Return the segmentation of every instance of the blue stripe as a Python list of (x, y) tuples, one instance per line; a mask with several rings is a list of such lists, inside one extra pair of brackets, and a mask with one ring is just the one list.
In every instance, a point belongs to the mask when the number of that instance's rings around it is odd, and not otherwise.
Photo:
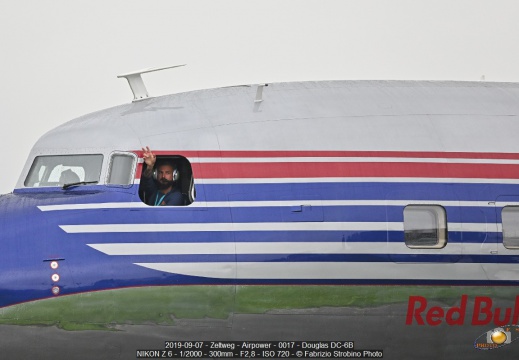
[(231, 254), (209, 255), (123, 255), (124, 259), (129, 263), (198, 263), (202, 264), (208, 262), (237, 262), (239, 267), (239, 262), (257, 262), (261, 263), (270, 262), (281, 262), (285, 263), (298, 262), (322, 262), (345, 263), (355, 262), (370, 263), (438, 263), (486, 263), (515, 264), (519, 263), (519, 255), (432, 255), (384, 254), (260, 254), (241, 254), (237, 255)]
[[(346, 182), (344, 183), (269, 183), (247, 184), (200, 184), (196, 185), (198, 199), (208, 201), (259, 201), (296, 200), (308, 200), (309, 194), (322, 200), (406, 200), (413, 199), (417, 200), (474, 201), (494, 201), (503, 194), (515, 196), (519, 196), (519, 184), (468, 183), (386, 182)], [(102, 196), (90, 199), (90, 201), (80, 201), (85, 195), (106, 194), (110, 201), (140, 201), (136, 196), (139, 185), (133, 185), (127, 188), (123, 187), (103, 186), (98, 185), (74, 187), (66, 191), (58, 187), (15, 189), (13, 193), (21, 196), (26, 195), (46, 194), (42, 200), (50, 200), (57, 198), (70, 199), (66, 203), (103, 202), (108, 200)], [(71, 199), (71, 195), (78, 195), (78, 198)]]
[[(44, 213), (47, 219), (58, 218), (64, 220), (59, 225), (98, 224), (114, 224), (159, 223), (163, 224), (178, 223), (242, 223), (319, 221), (332, 222), (403, 222), (404, 206), (383, 206), (312, 206), (300, 212), (293, 212), (291, 206), (269, 207), (210, 208), (206, 209), (183, 207), (162, 207), (158, 209), (154, 207), (133, 209), (101, 209), (54, 211)], [(464, 223), (496, 223), (496, 210), (492, 207), (465, 207), (445, 206), (448, 222)], [(65, 222), (68, 218), (72, 222)]]
[[(248, 242), (325, 242), (348, 243), (370, 243), (377, 242), (404, 243), (404, 233), (400, 231), (258, 231), (242, 231), (238, 232), (161, 232), (139, 233), (89, 233), (65, 234), (69, 242), (80, 242), (88, 244), (103, 243), (152, 243), (156, 242), (189, 243)], [(497, 233), (465, 232), (449, 232), (447, 245), (451, 243), (500, 243), (501, 236)], [(61, 237), (63, 233), (55, 235)]]
[[(308, 215), (317, 214), (322, 211), (322, 221), (331, 222), (403, 222), (403, 214), (405, 206), (383, 206), (312, 206)], [(234, 223), (259, 222), (270, 222), (297, 221), (297, 216), (304, 217), (306, 213), (293, 213), (290, 206), (284, 207), (248, 207), (232, 208), (232, 219)], [(474, 223), (494, 223), (496, 218), (496, 209), (492, 207), (466, 207), (446, 206), (447, 222), (452, 222), (459, 223), (463, 222)], [(213, 208), (208, 211), (219, 211)], [(309, 216), (307, 222), (313, 219)]]
[(341, 199), (362, 200), (375, 200), (384, 199), (391, 200), (420, 199), (427, 200), (431, 199), (444, 200), (494, 201), (501, 194), (519, 193), (519, 185), (513, 184), (477, 184), (455, 183), (450, 184), (440, 183), (408, 183), (360, 182), (358, 183), (318, 183), (246, 184), (204, 184), (204, 193), (208, 201), (227, 201), (227, 194), (233, 194), (232, 200), (279, 200), (281, 196), (289, 196), (294, 199), (305, 199), (307, 194), (320, 194), (323, 200), (337, 200)]
[[(308, 195), (319, 195), (320, 200), (410, 200), (408, 199), (423, 200), (484, 201), (495, 201), (498, 196), (505, 194), (519, 194), (519, 184), (453, 183), (421, 183), (405, 182), (399, 183), (369, 182), (347, 183), (301, 183), (247, 184), (204, 184), (201, 192), (207, 201), (273, 201), (284, 199), (304, 200), (308, 199)], [(228, 194), (232, 194), (231, 199), (228, 198)]]

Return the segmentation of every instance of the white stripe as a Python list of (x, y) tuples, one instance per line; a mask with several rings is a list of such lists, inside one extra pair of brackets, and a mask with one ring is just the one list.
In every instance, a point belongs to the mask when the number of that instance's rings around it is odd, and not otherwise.
[(129, 202), (107, 203), (97, 203), (75, 204), (49, 205), (43, 206), (38, 206), (38, 209), (42, 211), (72, 210), (78, 210), (101, 209), (105, 209), (128, 208), (145, 208), (150, 207), (139, 200), (139, 202)]
[(134, 263), (137, 265), (147, 268), (164, 272), (187, 275), (226, 279), (232, 279), (236, 277), (236, 263), (232, 262), (221, 262), (219, 263), (184, 263), (180, 264), (164, 263), (153, 263), (149, 264), (145, 263)]
[(214, 255), (229, 254), (235, 254), (235, 244), (230, 242), (224, 242), (222, 243), (118, 243), (96, 244), (86, 244), (89, 246), (108, 255), (183, 255), (190, 254), (205, 255), (210, 254)]
[(209, 255), (236, 254), (240, 255), (261, 254), (387, 254), (426, 255), (452, 255), (461, 254), (462, 248), (464, 255), (473, 254), (479, 256), (482, 252), (482, 244), (471, 244), (449, 243), (444, 249), (410, 249), (403, 243), (371, 242), (285, 242), (220, 242), (216, 243), (121, 243), (87, 244), (91, 247), (108, 255), (131, 255), (135, 256), (142, 255)]
[[(403, 223), (399, 222), (290, 222), (286, 223), (280, 222), (264, 222), (259, 223), (188, 223), (166, 224), (103, 224), (81, 225), (60, 225), (61, 229), (68, 233), (125, 233), (148, 232), (221, 232), (244, 231), (403, 231)], [(448, 223), (449, 231), (480, 232), (500, 232), (500, 224), (490, 223)]]
[(90, 225), (59, 225), (66, 233), (84, 233), (141, 232), (210, 232), (245, 231), (332, 231), (336, 230), (343, 231), (359, 231), (364, 230), (368, 231), (387, 230), (403, 231), (403, 224), (399, 222), (337, 222), (314, 222), (310, 223), (302, 222), (290, 222), (286, 223), (280, 222), (262, 223), (192, 223), (148, 224), (112, 224)]
[(508, 205), (519, 205), (519, 202), (500, 202), (478, 201), (457, 201), (435, 200), (306, 200), (301, 200), (260, 201), (242, 201), (216, 202), (208, 202), (203, 205), (207, 207), (286, 207), (303, 205), (328, 207), (339, 206), (403, 206), (423, 204), (432, 205), (440, 205), (446, 207), (452, 206), (467, 207), (502, 207)]
[[(422, 263), (410, 263), (400, 264), (387, 262), (383, 263), (341, 262), (244, 262), (240, 263), (226, 262), (205, 262), (203, 263), (134, 263), (140, 266), (164, 272), (209, 278), (240, 279), (326, 279), (362, 279), (395, 280), (403, 279), (416, 280), (486, 280), (490, 278), (483, 268), (485, 264), (473, 263), (444, 263), (440, 264)], [(490, 280), (519, 280), (519, 270), (516, 264), (498, 264), (502, 274), (506, 273), (506, 276), (491, 276)]]
[(190, 158), (191, 162), (208, 163), (295, 163), (328, 163), (326, 162), (338, 163), (342, 162), (349, 163), (377, 163), (381, 162), (386, 163), (443, 163), (462, 164), (466, 163), (483, 164), (519, 164), (519, 160), (515, 159), (483, 159), (461, 158), (417, 158), (379, 157), (267, 157), (261, 158), (249, 157), (235, 158), (227, 157), (216, 158), (214, 157), (202, 157), (200, 158)]
[(253, 184), (304, 183), (310, 184), (313, 183), (363, 183), (367, 182), (386, 183), (455, 183), (470, 184), (475, 183), (508, 184), (519, 184), (519, 179), (508, 179), (464, 178), (425, 178), (383, 177), (325, 177), (321, 178), (240, 178), (218, 179), (197, 179), (196, 184)]
[[(433, 200), (282, 200), (278, 201), (224, 201), (220, 202), (216, 201), (212, 202), (195, 202), (187, 207), (212, 207), (210, 208), (228, 207), (236, 208), (243, 207), (285, 207), (302, 205), (321, 206), (406, 206), (412, 204), (431, 204), (444, 206), (479, 207), (502, 207), (508, 205), (519, 205), (519, 202), (498, 202), (476, 201), (455, 201)], [(171, 209), (171, 207), (155, 207), (149, 206), (139, 201), (139, 202), (96, 203), (82, 204), (71, 204), (55, 205), (37, 206), (42, 211), (77, 210), (100, 209), (146, 208), (151, 209)]]

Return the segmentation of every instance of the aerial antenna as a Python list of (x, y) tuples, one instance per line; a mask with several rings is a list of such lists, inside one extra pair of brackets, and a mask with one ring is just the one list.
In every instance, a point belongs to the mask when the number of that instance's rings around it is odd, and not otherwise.
[(132, 72), (131, 73), (123, 74), (116, 76), (119, 78), (126, 78), (134, 96), (133, 102), (139, 101), (144, 99), (149, 98), (149, 95), (142, 79), (141, 74), (146, 73), (167, 69), (185, 66), (186, 64), (176, 65), (171, 66), (154, 68), (150, 68)]
[(257, 86), (256, 96), (254, 102), (257, 103), (261, 103), (263, 100), (263, 88), (266, 86), (268, 86), (268, 84), (261, 84)]

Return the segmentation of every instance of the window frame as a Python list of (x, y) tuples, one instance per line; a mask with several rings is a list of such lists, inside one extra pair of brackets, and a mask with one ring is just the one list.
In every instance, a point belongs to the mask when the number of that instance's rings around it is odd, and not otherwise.
[[(196, 187), (192, 160), (181, 154), (175, 153), (156, 152), (156, 162), (153, 168), (156, 168), (157, 164), (165, 160), (172, 161), (176, 166), (180, 174), (179, 180), (181, 185), (180, 190), (183, 196), (187, 194), (182, 191), (184, 186), (186, 186), (184, 182), (187, 181), (193, 185), (187, 185), (193, 192), (188, 195), (190, 202), (184, 205), (166, 206), (155, 206), (147, 204), (142, 186), (140, 184), (138, 189), (139, 198), (147, 207), (160, 209), (161, 208), (187, 208), (195, 202), (197, 202), (198, 206), (194, 206), (191, 208), (203, 208), (199, 205), (204, 201), (196, 197)], [(147, 166), (144, 161), (142, 161), (141, 179)], [(186, 175), (185, 170), (188, 170)]]
[(513, 211), (519, 213), (519, 206), (509, 205), (505, 205), (501, 210), (501, 223), (502, 241), (503, 245), (506, 249), (513, 250), (519, 250), (519, 236), (513, 237), (510, 238), (514, 239), (517, 244), (517, 245), (507, 245), (506, 239), (507, 239), (505, 235), (506, 233), (506, 228), (508, 228), (508, 225), (505, 226), (505, 220), (504, 222), (503, 212), (507, 209), (517, 209)]
[[(411, 249), (442, 249), (448, 244), (448, 223), (446, 210), (443, 206), (436, 204), (410, 204), (404, 207), (403, 212), (404, 241), (407, 247)], [(417, 229), (412, 229), (406, 230), (406, 221), (406, 212), (414, 209), (422, 211), (425, 210), (430, 210), (434, 212), (435, 218), (437, 238), (436, 244), (432, 245), (424, 244), (426, 245), (415, 244), (411, 243), (412, 239), (408, 239), (408, 231), (417, 231)], [(430, 229), (425, 229), (426, 231)]]
[[(121, 151), (115, 151), (110, 153), (109, 158), (109, 162), (106, 173), (105, 181), (105, 185), (109, 187), (122, 188), (129, 188), (133, 186), (135, 182), (136, 172), (138, 161), (138, 157), (135, 153), (131, 152)], [(129, 183), (127, 184), (123, 184), (109, 183), (109, 181), (111, 174), (115, 156), (129, 156), (133, 158), (132, 167), (131, 165)]]
[[(71, 154), (43, 154), (34, 157), (23, 183), (25, 188), (38, 189), (58, 187), (64, 186), (58, 182), (53, 182), (49, 185), (49, 178), (57, 165), (51, 168), (48, 163), (45, 162), (44, 158), (56, 158), (67, 157), (71, 158), (76, 157), (86, 157), (90, 156), (100, 157), (100, 160), (98, 168), (99, 173), (97, 174), (96, 179), (91, 180), (86, 178), (87, 173), (85, 173), (85, 179), (80, 181), (95, 181), (96, 183), (91, 185), (97, 185), (101, 182), (105, 155), (101, 153), (75, 153)], [(33, 171), (36, 171), (35, 166), (40, 165), (40, 169), (37, 170), (39, 174), (44, 166), (42, 177), (43, 178), (30, 184), (30, 180), (33, 180)], [(36, 183), (40, 183), (46, 177), (46, 185), (41, 185), (35, 186)], [(66, 167), (70, 167), (73, 165), (63, 165)], [(41, 165), (39, 162), (40, 157), (42, 162)], [(74, 170), (73, 172), (77, 174)]]

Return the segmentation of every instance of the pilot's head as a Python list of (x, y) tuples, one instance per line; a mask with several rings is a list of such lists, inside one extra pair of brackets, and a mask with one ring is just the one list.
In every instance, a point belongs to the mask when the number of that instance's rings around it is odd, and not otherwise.
[(173, 184), (177, 181), (179, 176), (178, 171), (176, 167), (172, 162), (168, 161), (164, 161), (157, 164), (156, 173), (156, 178), (158, 185), (159, 189), (166, 189), (173, 186)]
[(63, 185), (68, 184), (76, 183), (80, 182), (80, 179), (78, 175), (73, 171), (69, 169), (67, 169), (61, 173), (59, 180), (59, 183)]

